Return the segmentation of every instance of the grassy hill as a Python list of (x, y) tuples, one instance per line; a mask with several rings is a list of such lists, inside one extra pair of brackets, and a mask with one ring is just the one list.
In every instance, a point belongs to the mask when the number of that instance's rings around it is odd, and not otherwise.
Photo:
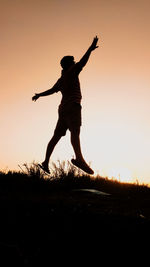
[(145, 245), (150, 237), (150, 189), (147, 185), (142, 185), (122, 183), (98, 176), (93, 178), (84, 174), (68, 164), (59, 162), (57, 167), (54, 163), (51, 176), (46, 175), (34, 164), (28, 167), (26, 163), (22, 168), (20, 172), (0, 172), (0, 212), (1, 216), (0, 225), (0, 244), (1, 260), (3, 259), (7, 265), (13, 263), (19, 266), (37, 266), (37, 264), (48, 267), (52, 260), (67, 263), (70, 257), (74, 263), (82, 260), (87, 262), (96, 260), (99, 255), (107, 261), (108, 257), (103, 255), (122, 250), (127, 241), (128, 243), (128, 252), (136, 248)]

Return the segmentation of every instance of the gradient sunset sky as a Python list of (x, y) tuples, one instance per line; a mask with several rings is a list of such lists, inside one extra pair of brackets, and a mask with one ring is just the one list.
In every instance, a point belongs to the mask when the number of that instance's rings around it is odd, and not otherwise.
[[(60, 93), (40, 99), (35, 103), (30, 100), (34, 94), (51, 88), (60, 76), (61, 68), (59, 63), (61, 58), (66, 55), (73, 55), (77, 62), (87, 50), (96, 34), (99, 38), (99, 48), (93, 52), (88, 63), (80, 75), (80, 79), (83, 98), (82, 102), (83, 124), (81, 131), (81, 141), (83, 153), (87, 161), (91, 163), (91, 167), (101, 175), (134, 181), (138, 178), (139, 182), (150, 183), (150, 61), (150, 0), (144, 0), (47, 0), (0, 0), (0, 30), (1, 34), (0, 43), (0, 56), (1, 60), (0, 69), (1, 92), (0, 103), (0, 122), (1, 126), (0, 137), (0, 170), (18, 169), (18, 164), (30, 163), (34, 161), (39, 162), (43, 160), (47, 144), (53, 133), (57, 119), (57, 110), (61, 97)], [(70, 136), (69, 131), (57, 146), (50, 160), (71, 160), (73, 153), (72, 147), (69, 142)]]

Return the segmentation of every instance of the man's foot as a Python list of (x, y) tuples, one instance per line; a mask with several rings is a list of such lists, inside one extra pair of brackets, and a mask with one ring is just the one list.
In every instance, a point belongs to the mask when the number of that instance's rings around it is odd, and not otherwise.
[(44, 171), (49, 174), (50, 174), (50, 170), (49, 170), (48, 166), (44, 165), (44, 163), (38, 164), (38, 166)]
[(71, 160), (72, 164), (81, 169), (87, 173), (92, 175), (93, 173), (94, 175), (94, 171), (89, 167), (85, 161), (81, 161), (73, 159)]

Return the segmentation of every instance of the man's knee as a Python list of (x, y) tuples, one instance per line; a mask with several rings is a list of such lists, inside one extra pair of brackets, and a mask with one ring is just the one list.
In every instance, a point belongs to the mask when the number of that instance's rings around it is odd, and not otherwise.
[(58, 130), (58, 129), (54, 131), (54, 133), (53, 137), (58, 138), (60, 138), (66, 135), (66, 130), (61, 131), (63, 130)]
[(70, 128), (71, 135), (74, 135), (79, 136), (80, 134), (80, 127), (75, 127), (71, 129)]

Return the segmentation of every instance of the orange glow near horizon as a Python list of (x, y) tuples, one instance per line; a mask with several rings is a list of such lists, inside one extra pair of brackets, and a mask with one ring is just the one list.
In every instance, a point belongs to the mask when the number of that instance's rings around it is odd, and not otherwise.
[(121, 182), (131, 182), (132, 176), (131, 171), (129, 169), (125, 168), (118, 168), (118, 169), (116, 168), (115, 170), (115, 168), (111, 170), (110, 171), (108, 174), (109, 177), (111, 178), (115, 178), (119, 180)]
[[(150, 25), (149, 13), (150, 7), (150, 2), (146, 0), (130, 0), (125, 1), (113, 0), (109, 1), (101, 0), (86, 1), (82, 0), (63, 1), (39, 0), (23, 1), (15, 0), (1, 0), (0, 4), (1, 12), (0, 24), (1, 34), (1, 64), (0, 68), (1, 90), (0, 111), (1, 129), (0, 147), (2, 152), (0, 156), (0, 169), (18, 169), (18, 164), (29, 163), (43, 160), (47, 144), (53, 133), (57, 119), (57, 110), (61, 97), (60, 93), (40, 99), (34, 104), (31, 100), (32, 96), (51, 87), (60, 76), (61, 70), (59, 63), (62, 57), (69, 54), (74, 56), (77, 62), (88, 48), (94, 36), (99, 35), (99, 48), (93, 52), (87, 65), (80, 75), (81, 88), (83, 97), (82, 103), (83, 123), (81, 130), (81, 143), (85, 159), (91, 163), (92, 168), (101, 175), (118, 178), (122, 181), (133, 181), (137, 179), (142, 183), (150, 183), (150, 125), (149, 121), (150, 113), (150, 78), (149, 74), (150, 64), (150, 37), (149, 33)], [(50, 160), (70, 160), (73, 154), (72, 148), (69, 142), (70, 136), (68, 132), (66, 137), (59, 142)]]

